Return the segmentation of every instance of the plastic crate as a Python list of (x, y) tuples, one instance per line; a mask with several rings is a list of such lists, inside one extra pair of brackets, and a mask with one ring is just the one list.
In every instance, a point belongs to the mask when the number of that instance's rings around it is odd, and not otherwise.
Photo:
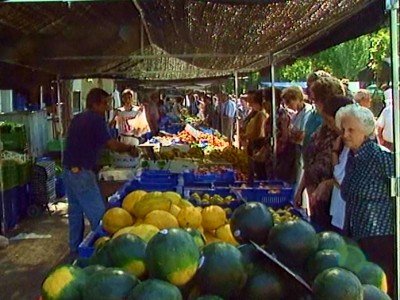
[(219, 173), (196, 174), (193, 172), (186, 172), (183, 174), (184, 182), (185, 186), (206, 186), (211, 184), (221, 186), (228, 186), (235, 183), (235, 172), (232, 170), (227, 170)]
[(11, 189), (0, 192), (0, 217), (1, 223), (4, 223), (4, 228), (3, 228), (5, 232), (2, 232), (2, 234), (6, 234), (6, 232), (12, 229), (16, 226), (19, 221), (20, 217), (20, 211), (18, 195), (18, 188), (16, 187)]
[(179, 174), (174, 174), (167, 170), (146, 170), (141, 174), (140, 178), (140, 182), (143, 184), (147, 185), (151, 184), (154, 185), (158, 184), (167, 185), (177, 185), (178, 175)]
[(107, 234), (103, 229), (101, 223), (100, 223), (97, 228), (93, 231), (90, 232), (84, 239), (78, 247), (78, 254), (80, 258), (89, 258), (94, 254), (95, 250), (94, 244), (97, 239), (103, 236), (106, 236)]
[(242, 188), (239, 190), (242, 197), (247, 201), (251, 201), (260, 202), (270, 207), (275, 208), (280, 208), (292, 203), (294, 189), (290, 186), (283, 185), (281, 186), (277, 186), (273, 188), (266, 188), (268, 187), (262, 188)]
[(18, 163), (12, 160), (3, 160), (2, 164), (0, 166), (0, 173), (1, 185), (0, 189), (4, 190), (8, 190), (13, 188), (19, 185), (19, 170)]

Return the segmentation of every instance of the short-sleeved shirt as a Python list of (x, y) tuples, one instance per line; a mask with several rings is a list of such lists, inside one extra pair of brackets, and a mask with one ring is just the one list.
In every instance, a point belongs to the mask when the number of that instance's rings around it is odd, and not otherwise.
[(394, 203), (390, 197), (389, 186), (389, 177), (391, 177), (394, 171), (393, 154), (389, 152), (371, 140), (367, 140), (356, 153), (349, 152), (344, 178), (341, 184), (341, 193), (343, 198), (346, 202), (346, 222), (351, 236), (355, 238), (362, 238), (372, 236), (390, 235), (394, 233)]
[(382, 131), (383, 139), (388, 142), (393, 143), (393, 109), (391, 105), (384, 108), (377, 121), (376, 125), (379, 127), (383, 128), (383, 133)]
[(67, 168), (78, 167), (91, 170), (95, 169), (97, 160), (101, 149), (105, 146), (106, 142), (112, 138), (104, 118), (99, 114), (89, 110), (88, 110), (75, 116), (71, 122), (67, 135), (66, 146), (64, 157), (64, 164)]

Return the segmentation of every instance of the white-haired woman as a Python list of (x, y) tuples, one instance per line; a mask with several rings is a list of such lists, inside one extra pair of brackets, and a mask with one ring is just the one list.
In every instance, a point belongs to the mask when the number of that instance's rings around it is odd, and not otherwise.
[(385, 271), (388, 276), (388, 284), (389, 288), (393, 287), (394, 219), (394, 203), (390, 196), (389, 185), (389, 178), (393, 175), (394, 169), (393, 155), (385, 148), (380, 146), (369, 138), (373, 135), (375, 128), (374, 114), (368, 109), (355, 104), (342, 107), (336, 114), (335, 121), (338, 127), (342, 129), (342, 136), (344, 144), (350, 149), (346, 166), (345, 175), (340, 187), (342, 196), (346, 203), (346, 223), (349, 235), (357, 240), (366, 254), (368, 259), (380, 265)]

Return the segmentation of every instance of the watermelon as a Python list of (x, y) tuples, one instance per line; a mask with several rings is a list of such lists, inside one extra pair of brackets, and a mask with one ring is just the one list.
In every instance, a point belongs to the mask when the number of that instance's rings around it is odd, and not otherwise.
[(327, 249), (318, 251), (311, 256), (308, 260), (307, 264), (307, 268), (308, 274), (311, 279), (314, 279), (318, 274), (327, 269), (335, 267), (339, 267), (341, 259), (341, 255), (338, 251), (330, 249)]
[(83, 270), (77, 267), (70, 265), (60, 265), (49, 272), (42, 284), (41, 289), (42, 296), (44, 300), (68, 300), (81, 299), (82, 295), (83, 288), (85, 284), (86, 280), (86, 275)]
[(366, 260), (365, 256), (363, 252), (360, 248), (355, 245), (348, 244), (345, 253), (342, 258), (342, 261), (340, 262), (340, 266), (354, 273), (356, 273), (359, 268)]
[(294, 268), (303, 266), (306, 260), (311, 254), (315, 252), (318, 246), (318, 238), (314, 229), (310, 224), (302, 220), (297, 220), (295, 221), (290, 221), (278, 224), (271, 229), (269, 236), (268, 250), (272, 252), (284, 263), (289, 266)]
[(248, 275), (252, 274), (258, 270), (260, 268), (261, 268), (264, 263), (265, 259), (263, 255), (256, 249), (254, 245), (250, 244), (242, 244), (237, 247), (237, 249), (241, 252), (242, 256), (242, 261), (244, 265), (246, 272)]
[(203, 255), (198, 272), (197, 271), (196, 281), (202, 294), (212, 294), (220, 296), (223, 298), (229, 298), (235, 294), (240, 292), (246, 281), (246, 275), (241, 253), (236, 247), (224, 242), (217, 242), (207, 245), (203, 249)]
[(357, 277), (351, 272), (341, 268), (332, 268), (324, 271), (317, 276), (314, 281), (313, 287), (314, 299), (317, 300), (363, 300), (363, 288), (361, 283)]
[(258, 244), (262, 245), (266, 243), (268, 239), (268, 235), (270, 230), (274, 225), (273, 221), (273, 217), (271, 213), (265, 205), (261, 203), (257, 202), (249, 202), (238, 207), (234, 212), (230, 220), (230, 225), (232, 233), (235, 239), (240, 243), (248, 243), (249, 241), (253, 241)]
[(363, 287), (363, 300), (390, 300), (391, 298), (381, 290), (375, 286), (374, 285), (364, 284)]
[(84, 268), (90, 265), (91, 265), (91, 258), (78, 257), (73, 264), (74, 265), (81, 268)]
[(83, 270), (88, 277), (93, 275), (94, 274), (99, 271), (101, 271), (105, 269), (105, 267), (100, 265), (92, 265), (85, 267)]
[(283, 299), (284, 295), (284, 288), (277, 275), (267, 271), (263, 271), (254, 274), (248, 279), (246, 285), (243, 290), (243, 299), (261, 300), (265, 299), (272, 300), (276, 300)]
[(125, 271), (134, 275), (139, 278), (143, 278), (145, 274), (146, 270), (144, 261), (145, 259), (146, 243), (139, 237), (135, 235), (129, 234), (124, 234), (110, 241), (109, 256), (111, 260), (114, 267), (118, 267)]
[(185, 228), (185, 232), (186, 230), (193, 238), (199, 249), (200, 249), (205, 246), (206, 242), (204, 235), (198, 230), (193, 228)]
[(167, 281), (175, 285), (180, 286), (185, 284), (195, 275), (198, 265), (200, 254), (198, 247), (190, 234), (183, 229), (175, 228), (170, 229), (166, 229), (159, 232), (151, 239), (147, 246), (145, 260), (149, 273), (150, 277)]
[(177, 287), (165, 281), (160, 280), (156, 279), (149, 279), (142, 282), (137, 285), (130, 293), (127, 299), (130, 300), (161, 300), (159, 299), (168, 300), (182, 300), (182, 296), (181, 293)]
[(110, 250), (111, 242), (106, 242), (102, 247), (98, 248), (94, 254), (90, 259), (90, 265), (101, 265), (105, 267), (112, 267), (113, 265), (109, 253), (110, 255)]
[(385, 293), (387, 293), (388, 289), (387, 284), (387, 280), (386, 275), (382, 268), (376, 264), (371, 262), (365, 262), (358, 266), (358, 267), (356, 271), (356, 274), (362, 284), (367, 284), (374, 285)]
[(327, 249), (335, 250), (342, 254), (346, 252), (347, 248), (346, 247), (346, 243), (343, 237), (337, 233), (336, 232), (326, 231), (327, 232), (322, 232), (318, 233), (318, 250), (322, 250)]
[(87, 282), (84, 289), (83, 296), (84, 299), (109, 300), (122, 300), (126, 298), (131, 290), (139, 283), (139, 280), (133, 275), (127, 273), (119, 269), (113, 268), (107, 268), (97, 272), (90, 277)]

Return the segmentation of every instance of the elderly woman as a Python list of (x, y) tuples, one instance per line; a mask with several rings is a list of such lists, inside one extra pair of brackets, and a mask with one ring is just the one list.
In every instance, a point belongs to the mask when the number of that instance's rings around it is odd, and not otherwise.
[(394, 168), (393, 155), (385, 148), (380, 146), (370, 139), (375, 129), (375, 123), (373, 114), (369, 109), (356, 105), (349, 105), (339, 110), (336, 115), (336, 125), (342, 129), (342, 138), (344, 143), (350, 150), (343, 180), (340, 187), (342, 196), (346, 203), (346, 223), (350, 236), (357, 240), (366, 254), (368, 259), (380, 265), (385, 271), (388, 277), (389, 289), (393, 283), (394, 219), (394, 203), (390, 196), (389, 185), (389, 178), (393, 176)]

